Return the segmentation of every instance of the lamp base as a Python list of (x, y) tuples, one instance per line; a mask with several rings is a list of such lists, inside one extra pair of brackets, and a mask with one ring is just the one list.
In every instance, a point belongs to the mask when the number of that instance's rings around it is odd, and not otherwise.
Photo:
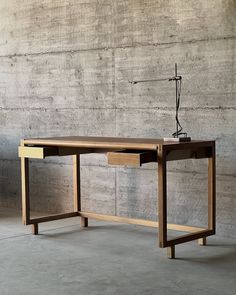
[(166, 138), (162, 139), (165, 141), (174, 142), (191, 142), (191, 137), (179, 137), (177, 138), (171, 137), (170, 138)]

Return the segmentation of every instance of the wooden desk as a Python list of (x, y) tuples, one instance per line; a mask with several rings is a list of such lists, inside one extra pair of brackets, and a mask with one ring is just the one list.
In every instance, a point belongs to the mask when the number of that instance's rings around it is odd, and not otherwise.
[[(187, 242), (193, 240), (198, 240), (199, 244), (205, 245), (206, 241), (206, 237), (215, 234), (215, 220), (216, 196), (215, 189), (216, 185), (215, 174), (215, 141), (195, 141), (183, 143), (165, 142), (159, 139), (123, 138), (99, 137), (60, 137), (54, 138), (25, 139), (21, 141), (21, 145), (19, 148), (19, 157), (21, 157), (22, 191), (22, 199), (23, 221), (25, 225), (31, 224), (33, 229), (33, 234), (38, 234), (38, 223), (77, 216), (81, 216), (81, 227), (88, 227), (88, 218), (134, 224), (159, 228), (159, 247), (163, 248), (167, 247), (167, 253), (169, 258), (175, 258), (175, 245)], [(81, 210), (80, 180), (80, 154), (85, 154), (88, 153), (107, 153), (108, 164), (117, 165), (140, 166), (144, 163), (153, 162), (158, 162), (158, 222), (152, 221), (100, 214), (89, 212), (85, 212)], [(197, 159), (204, 158), (208, 158), (208, 228), (203, 228), (173, 224), (167, 224), (167, 161), (181, 160), (190, 158)], [(29, 180), (29, 158), (38, 158), (43, 159), (49, 156), (66, 156), (73, 155), (73, 161), (74, 211), (69, 213), (55, 215), (39, 218), (30, 219), (30, 213)], [(167, 237), (167, 229), (189, 232), (183, 236), (168, 240)]]

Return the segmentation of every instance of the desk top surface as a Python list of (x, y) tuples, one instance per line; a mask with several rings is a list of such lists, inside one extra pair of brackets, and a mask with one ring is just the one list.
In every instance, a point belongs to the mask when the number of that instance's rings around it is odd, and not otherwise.
[(97, 137), (75, 136), (69, 136), (65, 137), (40, 138), (24, 139), (23, 142), (25, 145), (46, 146), (83, 147), (94, 148), (112, 148), (135, 149), (139, 149), (156, 150), (162, 146), (170, 146), (176, 145), (185, 147), (187, 145), (202, 144), (207, 143), (211, 143), (214, 141), (200, 141), (182, 142), (178, 142), (164, 141), (163, 139), (149, 138), (131, 138), (109, 137)]

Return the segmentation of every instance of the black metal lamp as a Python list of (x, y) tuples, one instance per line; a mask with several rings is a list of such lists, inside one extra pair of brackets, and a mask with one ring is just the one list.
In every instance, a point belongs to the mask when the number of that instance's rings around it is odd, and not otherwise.
[(178, 75), (177, 70), (177, 65), (175, 62), (175, 76), (170, 78), (155, 79), (143, 80), (139, 80), (129, 81), (129, 83), (134, 84), (146, 82), (166, 81), (175, 81), (176, 93), (176, 110), (175, 114), (176, 124), (176, 130), (172, 135), (172, 137), (168, 138), (164, 138), (164, 141), (171, 141), (182, 142), (191, 141), (191, 137), (188, 137), (186, 132), (182, 132), (183, 129), (179, 121), (178, 113), (179, 111), (180, 104), (181, 88), (182, 80), (182, 76)]

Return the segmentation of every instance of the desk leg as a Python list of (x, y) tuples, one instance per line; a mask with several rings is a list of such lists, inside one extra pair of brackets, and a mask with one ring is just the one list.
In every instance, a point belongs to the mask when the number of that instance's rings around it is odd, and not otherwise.
[(173, 245), (169, 247), (167, 247), (167, 257), (170, 259), (175, 259), (175, 246)]
[(38, 235), (38, 223), (34, 223), (36, 224), (32, 224), (32, 234), (34, 235)]
[[(21, 163), (22, 191), (22, 208), (23, 224), (27, 225), (31, 223), (30, 220), (30, 207), (29, 188), (29, 159), (27, 158), (22, 157), (21, 159)], [(37, 224), (32, 224), (32, 233), (35, 235), (39, 234), (38, 233), (38, 224), (36, 223)]]
[[(213, 235), (215, 233), (216, 229), (216, 176), (215, 149), (215, 145), (213, 145), (212, 148), (212, 157), (208, 159), (208, 229), (213, 231)], [(198, 244), (202, 246), (206, 246), (206, 237), (199, 239), (198, 240)]]
[(165, 151), (163, 148), (162, 150), (158, 150), (158, 205), (159, 225), (159, 247), (162, 248), (166, 247), (167, 239), (167, 192), (166, 165), (166, 158)]
[(23, 224), (27, 225), (30, 224), (30, 208), (29, 189), (29, 159), (27, 158), (22, 157), (21, 160), (21, 171), (22, 195), (22, 218)]
[(198, 239), (198, 245), (201, 246), (205, 246), (206, 244), (206, 237)]
[[(80, 212), (81, 210), (81, 191), (80, 172), (80, 156), (79, 154), (77, 155), (73, 155), (73, 180), (74, 198), (74, 212)], [(81, 227), (88, 227), (88, 218), (84, 217), (81, 217)]]
[(167, 240), (167, 183), (166, 155), (168, 151), (165, 149), (158, 151), (158, 188), (159, 210), (159, 244), (161, 248), (167, 247), (167, 254), (169, 258), (175, 258), (175, 246), (180, 244), (195, 240), (198, 240), (199, 245), (206, 245), (206, 238), (211, 235), (215, 235), (216, 225), (216, 185), (215, 150), (215, 144), (213, 143), (208, 147), (208, 151), (210, 147), (212, 152), (208, 160), (208, 228), (204, 229), (171, 239)]
[(215, 143), (212, 147), (212, 157), (208, 159), (208, 229), (213, 231), (214, 235), (215, 234), (216, 228), (216, 168), (215, 149)]

